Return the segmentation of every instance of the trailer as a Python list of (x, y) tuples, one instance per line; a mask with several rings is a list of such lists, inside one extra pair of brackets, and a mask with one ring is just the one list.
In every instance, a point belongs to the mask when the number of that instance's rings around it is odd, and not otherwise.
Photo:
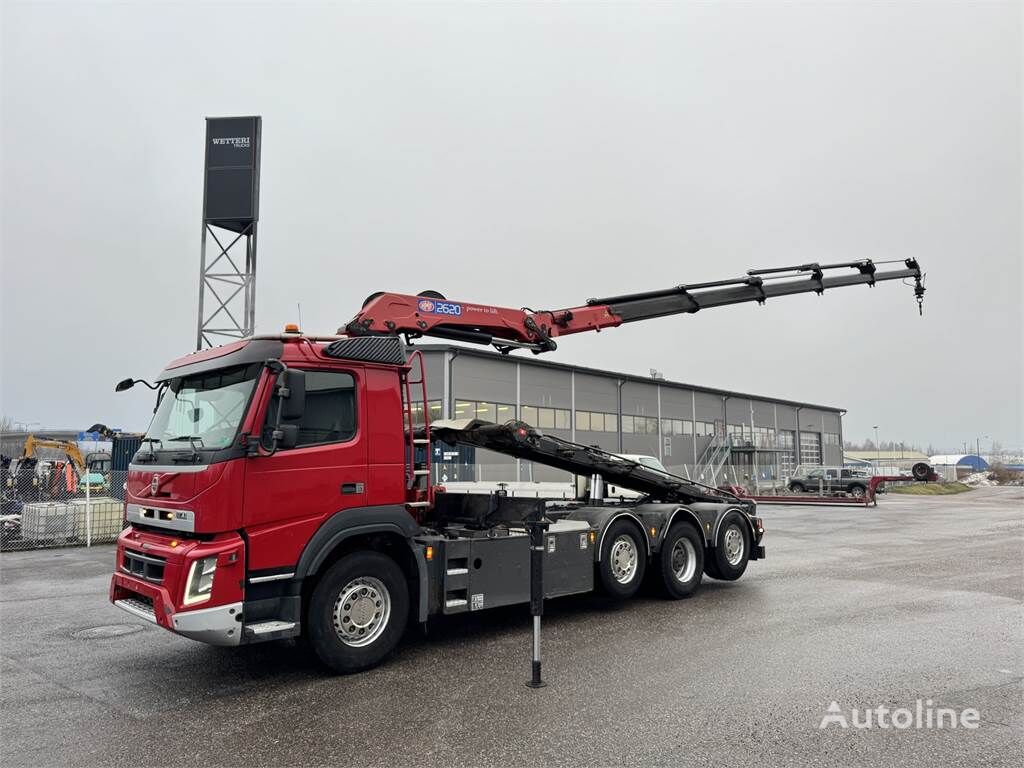
[[(610, 599), (629, 599), (650, 576), (670, 599), (693, 595), (704, 577), (738, 580), (752, 561), (764, 558), (764, 528), (755, 501), (660, 472), (633, 460), (554, 437), (525, 422), (430, 422), (423, 356), (410, 344), (426, 335), (491, 345), (507, 354), (523, 348), (537, 354), (554, 350), (556, 337), (652, 318), (783, 296), (895, 280), (914, 280), (917, 302), (923, 297), (922, 272), (914, 259), (888, 271), (866, 261), (753, 271), (744, 277), (587, 301), (577, 308), (538, 312), (447, 300), (438, 293), (371, 295), (339, 336), (308, 336), (292, 325), (279, 335), (253, 337), (176, 359), (152, 383), (126, 378), (114, 388), (121, 392), (140, 382), (159, 392), (153, 420), (130, 463), (125, 492), (126, 528), (119, 537), (109, 596), (112, 603), (134, 616), (191, 639), (225, 647), (303, 635), (327, 667), (346, 674), (377, 665), (395, 649), (407, 626), (430, 618), (528, 602), (536, 614), (544, 599), (600, 590)], [(492, 494), (447, 494), (430, 483), (432, 444), (436, 440), (479, 446), (553, 466), (580, 477), (578, 498), (556, 502)], [(640, 498), (607, 504), (601, 486), (607, 482), (635, 490)], [(530, 581), (531, 568), (545, 573), (542, 587)]]
[(782, 504), (802, 506), (853, 506), (862, 507), (878, 505), (877, 498), (878, 494), (883, 492), (886, 483), (905, 482), (934, 482), (940, 479), (933, 468), (921, 462), (913, 466), (911, 475), (876, 475), (869, 478), (864, 493), (860, 495), (845, 493), (835, 493), (827, 494), (823, 492), (816, 494), (812, 492), (793, 493), (784, 495), (770, 495), (748, 494), (744, 488), (737, 486), (730, 486), (729, 490), (738, 497), (765, 504)]

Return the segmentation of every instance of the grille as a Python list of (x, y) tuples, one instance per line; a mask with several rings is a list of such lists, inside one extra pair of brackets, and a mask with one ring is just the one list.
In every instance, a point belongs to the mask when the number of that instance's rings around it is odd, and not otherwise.
[(127, 573), (153, 583), (159, 584), (163, 582), (166, 559), (151, 555), (144, 555), (138, 552), (130, 550), (124, 550), (122, 570)]

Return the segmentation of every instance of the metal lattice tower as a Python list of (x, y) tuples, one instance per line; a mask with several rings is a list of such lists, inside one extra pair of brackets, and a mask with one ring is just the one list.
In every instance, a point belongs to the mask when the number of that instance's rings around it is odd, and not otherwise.
[[(204, 220), (201, 250), (201, 267), (199, 301), (199, 318), (196, 343), (198, 348), (217, 346), (217, 338), (238, 339), (253, 335), (255, 326), (255, 295), (257, 224), (254, 220), (240, 233), (217, 227)], [(208, 239), (212, 239), (218, 255), (208, 261)]]
[(255, 299), (261, 131), (261, 117), (207, 118), (204, 176), (204, 199), (196, 350), (253, 335), (255, 327)]

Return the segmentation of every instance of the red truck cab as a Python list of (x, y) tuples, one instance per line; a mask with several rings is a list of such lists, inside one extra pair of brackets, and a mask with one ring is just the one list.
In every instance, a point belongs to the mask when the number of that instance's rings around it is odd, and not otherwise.
[[(405, 511), (409, 465), (402, 391), (410, 365), (379, 362), (381, 355), (362, 355), (370, 359), (347, 359), (325, 355), (326, 345), (298, 335), (243, 341), (186, 356), (170, 364), (157, 379), (164, 388), (144, 443), (130, 465), (125, 497), (128, 526), (118, 540), (116, 570), (110, 586), (110, 599), (121, 608), (185, 636), (219, 645), (234, 645), (258, 638), (242, 631), (247, 625), (272, 636), (289, 631), (287, 617), (297, 618), (298, 596), (273, 587), (293, 580), (301, 556), (326, 519), (348, 510), (384, 507), (407, 518), (403, 529), (415, 526), (413, 515)], [(304, 373), (304, 415), (288, 450), (272, 450), (272, 432), (278, 420), (280, 369)]]

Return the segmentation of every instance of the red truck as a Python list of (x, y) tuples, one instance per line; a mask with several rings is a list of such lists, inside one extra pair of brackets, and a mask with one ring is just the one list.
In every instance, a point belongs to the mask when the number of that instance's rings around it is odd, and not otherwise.
[[(430, 484), (431, 441), (463, 442), (543, 462), (590, 479), (590, 499), (546, 507), (545, 598), (601, 589), (614, 598), (630, 598), (649, 572), (672, 598), (686, 597), (699, 587), (703, 575), (732, 580), (742, 576), (750, 560), (764, 557), (763, 528), (753, 501), (651, 470), (636, 462), (545, 435), (528, 424), (428, 423), (422, 357), (408, 344), (420, 335), (543, 352), (555, 348), (555, 337), (643, 319), (778, 296), (893, 279), (915, 279), (918, 300), (923, 294), (917, 262), (908, 259), (903, 268), (880, 272), (870, 261), (753, 272), (742, 278), (589, 301), (582, 307), (539, 313), (446, 300), (438, 294), (374, 294), (336, 337), (307, 336), (290, 326), (282, 335), (253, 337), (176, 359), (149, 385), (159, 393), (152, 422), (130, 466), (125, 497), (126, 528), (119, 538), (109, 600), (126, 611), (178, 634), (214, 645), (235, 645), (303, 635), (324, 663), (338, 672), (355, 672), (376, 665), (395, 648), (408, 625), (440, 615), (529, 602), (529, 546), (523, 523), (529, 504), (503, 495), (447, 495)], [(643, 497), (618, 504), (602, 502), (601, 480), (640, 491)], [(826, 277), (824, 271), (852, 267), (854, 273)], [(127, 378), (116, 386), (120, 392), (141, 381)]]

